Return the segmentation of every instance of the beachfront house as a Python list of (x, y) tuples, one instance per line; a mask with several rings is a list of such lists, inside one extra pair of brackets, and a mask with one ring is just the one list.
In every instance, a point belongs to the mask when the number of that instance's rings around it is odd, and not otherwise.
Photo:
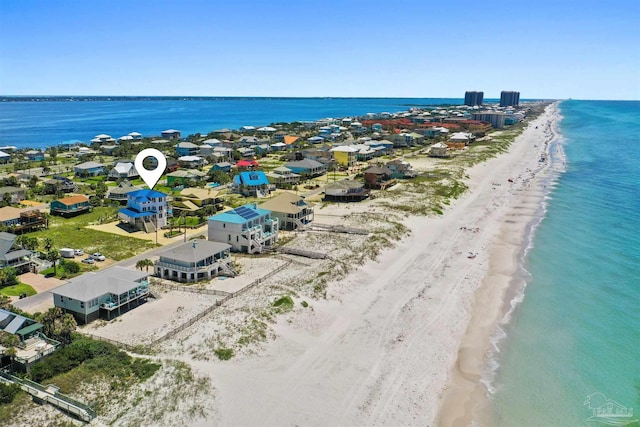
[(391, 178), (412, 178), (417, 176), (417, 172), (414, 170), (412, 165), (408, 162), (400, 159), (398, 159), (387, 162), (385, 166), (389, 168), (392, 171)]
[(448, 148), (447, 144), (440, 142), (437, 143), (432, 145), (431, 144), (429, 151), (429, 156), (443, 158), (448, 156), (447, 152)]
[(173, 129), (169, 129), (161, 132), (161, 137), (168, 140), (179, 140), (181, 137), (181, 131)]
[(74, 168), (74, 173), (76, 176), (83, 177), (96, 176), (104, 174), (104, 166), (100, 163), (92, 161), (88, 161), (77, 165)]
[(50, 210), (51, 215), (58, 215), (66, 218), (71, 217), (89, 212), (91, 209), (89, 198), (85, 195), (75, 195), (51, 201)]
[(122, 179), (134, 179), (139, 176), (139, 174), (135, 167), (134, 162), (128, 160), (123, 161), (118, 161), (112, 169), (110, 170), (108, 175), (110, 179), (115, 179), (113, 180)]
[(285, 192), (259, 205), (261, 209), (271, 211), (272, 217), (278, 219), (280, 229), (289, 230), (293, 230), (302, 229), (306, 225), (313, 221), (314, 217), (314, 209), (312, 205), (308, 203), (301, 197), (293, 193)]
[(17, 337), (17, 345), (14, 346), (15, 352), (12, 358), (8, 357), (8, 352), (9, 348), (0, 344), (0, 366), (5, 366), (12, 361), (18, 365), (12, 368), (18, 368), (24, 371), (28, 371), (30, 365), (54, 352), (60, 343), (45, 336), (42, 332), (44, 325), (34, 320), (1, 308), (0, 309), (0, 332), (12, 335)]
[(219, 275), (233, 275), (230, 253), (231, 244), (195, 239), (159, 253), (159, 258), (154, 264), (155, 275), (161, 278), (181, 282), (192, 282), (209, 280)]
[(209, 187), (204, 188), (186, 188), (180, 191), (179, 195), (175, 195), (172, 205), (175, 216), (179, 216), (183, 213), (190, 216), (203, 216), (212, 214), (223, 209), (223, 198), (219, 196), (219, 192)]
[(241, 172), (234, 177), (231, 184), (232, 191), (249, 197), (263, 197), (269, 194), (272, 189), (272, 185), (263, 171), (244, 171), (246, 172)]
[(22, 246), (16, 243), (17, 236), (14, 234), (6, 232), (0, 232), (0, 268), (5, 268), (10, 267), (15, 268), (18, 273), (23, 273), (29, 271), (29, 268), (31, 261), (32, 252), (23, 248)]
[(186, 141), (177, 144), (175, 148), (178, 156), (194, 156), (200, 153), (200, 147), (193, 143)]
[(96, 272), (88, 272), (71, 280), (66, 284), (51, 290), (55, 307), (59, 307), (66, 313), (72, 314), (78, 323), (85, 324), (100, 318), (109, 320), (145, 302), (149, 293), (148, 280), (148, 273), (116, 266)]
[(248, 204), (210, 217), (208, 221), (208, 240), (230, 244), (234, 251), (252, 254), (261, 252), (266, 248), (270, 248), (277, 241), (279, 225), (278, 219), (271, 216), (271, 212), (260, 208), (255, 204)]
[(359, 201), (368, 197), (370, 193), (369, 189), (364, 188), (364, 184), (358, 181), (346, 179), (327, 184), (324, 191), (325, 195), (324, 199), (328, 201)]
[(449, 148), (461, 149), (470, 144), (472, 140), (472, 134), (465, 132), (456, 132), (451, 134), (447, 143)]
[(396, 180), (391, 177), (393, 173), (391, 169), (385, 166), (372, 166), (364, 171), (364, 175), (365, 185), (368, 188), (384, 189), (396, 183)]
[(155, 231), (160, 228), (167, 225), (167, 209), (166, 194), (156, 191), (148, 189), (142, 189), (127, 193), (127, 206), (119, 210), (118, 214), (121, 221), (128, 224), (132, 228), (136, 230), (142, 230), (148, 233)]
[(12, 204), (18, 203), (26, 199), (26, 189), (21, 187), (5, 186), (7, 187), (0, 187), (0, 200), (8, 200)]

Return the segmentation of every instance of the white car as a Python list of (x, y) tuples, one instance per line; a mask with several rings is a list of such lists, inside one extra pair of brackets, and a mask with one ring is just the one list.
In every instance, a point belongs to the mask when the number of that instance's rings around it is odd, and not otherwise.
[(95, 263), (94, 259), (93, 259), (90, 257), (84, 259), (80, 262), (87, 264), (93, 264)]
[(75, 256), (80, 256), (84, 255), (84, 251), (81, 249), (75, 249), (74, 252)]
[(90, 255), (91, 258), (97, 261), (103, 261), (107, 258), (104, 255), (98, 252), (97, 252)]

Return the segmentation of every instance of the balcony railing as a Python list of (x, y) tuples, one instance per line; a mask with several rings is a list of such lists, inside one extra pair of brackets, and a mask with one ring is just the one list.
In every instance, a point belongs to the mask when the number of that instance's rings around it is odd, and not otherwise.
[(200, 266), (188, 267), (164, 262), (156, 261), (155, 266), (169, 269), (179, 271), (193, 273), (209, 271), (213, 268), (221, 267), (220, 266), (227, 263), (223, 261), (230, 261), (230, 258), (224, 258), (205, 266)]

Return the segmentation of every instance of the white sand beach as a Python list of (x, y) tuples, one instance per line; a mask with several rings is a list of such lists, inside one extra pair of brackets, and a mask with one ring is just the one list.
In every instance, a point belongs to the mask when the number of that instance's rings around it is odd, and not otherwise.
[[(266, 297), (268, 283), (226, 303), (223, 307), (162, 346), (161, 354), (188, 363), (198, 375), (210, 378), (213, 398), (209, 400), (203, 418), (187, 420), (190, 425), (276, 426), (299, 425), (468, 425), (467, 408), (480, 392), (478, 382), (490, 336), (502, 314), (505, 294), (516, 272), (524, 235), (541, 204), (543, 180), (549, 163), (539, 161), (553, 135), (550, 129), (557, 117), (557, 105), (552, 105), (519, 136), (508, 152), (467, 170), (469, 190), (447, 208), (442, 216), (406, 218), (410, 233), (391, 250), (383, 251), (376, 261), (368, 261), (338, 281), (328, 281), (327, 299), (309, 300), (310, 307), (276, 316), (267, 341), (260, 344), (258, 351), (242, 353), (225, 362), (209, 356), (224, 327), (247, 312), (246, 302)], [(288, 280), (297, 280), (314, 267), (316, 276), (326, 261), (306, 261), (273, 277), (274, 285), (284, 289)], [(319, 216), (339, 216), (358, 211), (357, 205), (329, 205), (318, 209)]]

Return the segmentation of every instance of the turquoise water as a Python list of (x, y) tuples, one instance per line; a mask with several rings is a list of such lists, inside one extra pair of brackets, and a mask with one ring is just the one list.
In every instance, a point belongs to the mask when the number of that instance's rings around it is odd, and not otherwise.
[(271, 123), (313, 120), (329, 117), (341, 117), (362, 115), (371, 113), (406, 111), (413, 106), (448, 104), (462, 104), (462, 99), (442, 98), (220, 98), (189, 100), (159, 98), (152, 100), (137, 100), (59, 101), (0, 102), (0, 146), (11, 145), (21, 148), (53, 146), (64, 142), (77, 140), (88, 142), (96, 135), (105, 133), (117, 138), (135, 131), (147, 136), (158, 135), (165, 129), (179, 129), (184, 136), (197, 133), (206, 134), (211, 131), (223, 128), (237, 129), (244, 125), (263, 126)]
[(560, 177), (548, 200), (546, 216), (536, 231), (525, 266), (529, 273), (523, 301), (512, 315), (510, 323), (505, 327), (507, 336), (500, 344), (499, 365), (493, 383), (491, 426), (577, 426), (606, 424), (587, 420), (593, 413), (583, 404), (591, 393), (598, 392), (626, 407), (634, 408), (634, 420), (640, 416), (640, 102), (566, 101), (561, 104), (562, 119), (560, 130), (565, 139), (564, 148), (567, 159), (567, 170)]

